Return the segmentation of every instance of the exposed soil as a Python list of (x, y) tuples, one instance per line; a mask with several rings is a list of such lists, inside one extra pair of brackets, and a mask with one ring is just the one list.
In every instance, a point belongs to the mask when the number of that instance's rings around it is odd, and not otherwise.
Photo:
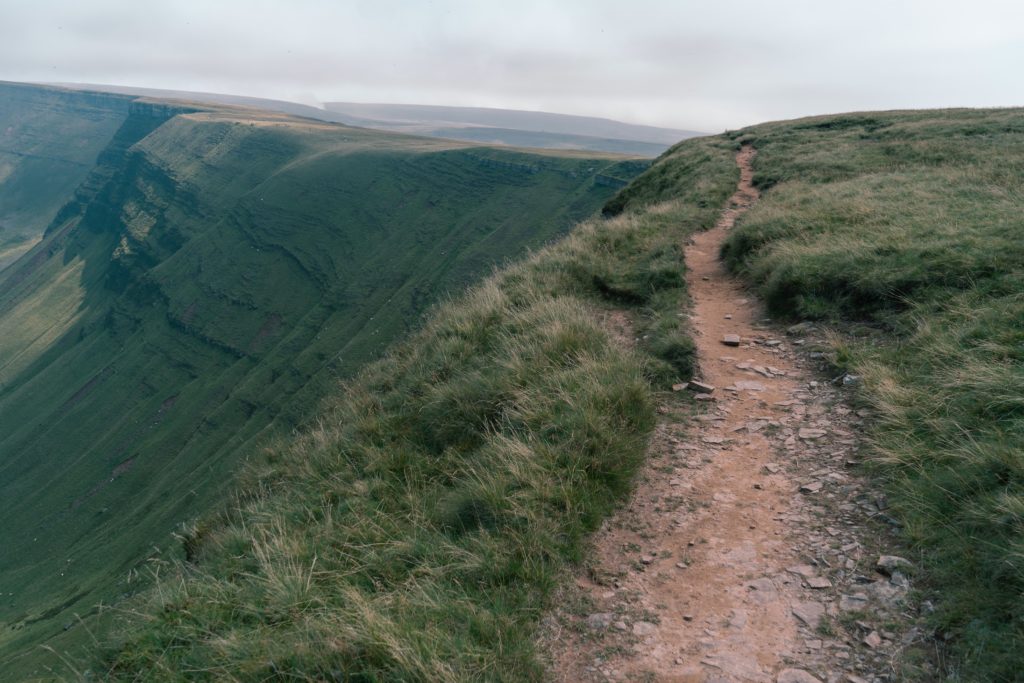
[[(739, 681), (786, 682), (895, 680), (899, 652), (920, 640), (906, 608), (907, 570), (877, 572), (876, 561), (893, 544), (884, 496), (872, 492), (855, 471), (862, 416), (843, 402), (844, 389), (818, 375), (814, 355), (818, 332), (806, 325), (783, 331), (772, 326), (751, 294), (726, 272), (718, 257), (721, 242), (736, 221), (759, 197), (751, 182), (754, 150), (747, 146), (736, 155), (742, 178), (715, 228), (694, 237), (686, 251), (693, 326), (703, 382), (713, 385), (712, 400), (700, 401), (688, 390), (666, 397), (647, 463), (630, 502), (595, 535), (593, 563), (564, 597), (561, 609), (545, 625), (544, 645), (552, 659), (551, 678), (563, 681), (646, 680), (692, 682)], [(722, 344), (725, 335), (739, 335), (739, 347)], [(615, 337), (622, 337), (622, 320), (617, 321)]]

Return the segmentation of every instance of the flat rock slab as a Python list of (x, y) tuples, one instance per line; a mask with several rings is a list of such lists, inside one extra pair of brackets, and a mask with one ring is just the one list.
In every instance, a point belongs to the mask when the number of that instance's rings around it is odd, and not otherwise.
[(723, 336), (722, 345), (738, 347), (741, 340), (739, 335), (732, 334), (728, 334)]
[(818, 627), (825, 614), (825, 607), (821, 603), (815, 602), (802, 602), (794, 605), (792, 612), (798, 619), (810, 628), (815, 629)]
[(785, 669), (780, 671), (776, 679), (776, 683), (822, 683), (820, 679), (814, 676), (805, 670), (797, 669)]
[(868, 605), (869, 600), (867, 595), (863, 593), (857, 593), (859, 594), (847, 595), (842, 595), (840, 599), (839, 608), (842, 611), (853, 611), (865, 609)]
[(715, 387), (709, 384), (697, 381), (692, 381), (687, 385), (690, 390), (698, 393), (707, 394), (714, 393)]
[(818, 572), (815, 566), (805, 564), (803, 565), (796, 565), (788, 567), (786, 571), (800, 576), (806, 578), (817, 576)]
[(632, 631), (634, 635), (643, 637), (651, 634), (655, 632), (657, 628), (656, 625), (650, 622), (640, 621), (633, 624)]

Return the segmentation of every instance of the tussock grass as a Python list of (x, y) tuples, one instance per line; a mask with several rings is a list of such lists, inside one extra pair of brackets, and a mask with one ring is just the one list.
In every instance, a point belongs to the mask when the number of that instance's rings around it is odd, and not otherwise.
[(878, 421), (873, 434), (878, 472), (889, 484), (897, 512), (921, 557), (925, 587), (938, 598), (934, 624), (951, 639), (954, 675), (965, 681), (1018, 680), (1024, 665), (1024, 381), (1024, 114), (1022, 110), (959, 111), (856, 114), (760, 126), (734, 134), (758, 147), (756, 183), (770, 189), (731, 236), (723, 251), (731, 266), (756, 282), (775, 313), (801, 318), (865, 322), (887, 333), (888, 343), (854, 343), (847, 349), (849, 370), (864, 376), (864, 397), (875, 406)]
[[(120, 642), (107, 650), (97, 670), (112, 680), (277, 680), (416, 681), (539, 680), (543, 671), (534, 649), (534, 628), (567, 564), (581, 558), (586, 537), (629, 490), (653, 425), (653, 392), (666, 382), (689, 376), (694, 354), (678, 313), (685, 298), (681, 242), (689, 232), (711, 226), (719, 206), (700, 206), (681, 190), (676, 199), (648, 211), (637, 205), (615, 219), (586, 222), (559, 243), (501, 271), (460, 298), (438, 307), (422, 329), (343, 386), (304, 433), (271, 447), (247, 469), (235, 500), (219, 514), (196, 522), (182, 538), (188, 560), (164, 572), (155, 589), (130, 617)], [(669, 152), (674, 158), (715, 158), (705, 177), (714, 178), (716, 196), (726, 196), (735, 182), (730, 143), (700, 139)], [(616, 343), (597, 321), (608, 306), (628, 310), (637, 322), (637, 345)]]

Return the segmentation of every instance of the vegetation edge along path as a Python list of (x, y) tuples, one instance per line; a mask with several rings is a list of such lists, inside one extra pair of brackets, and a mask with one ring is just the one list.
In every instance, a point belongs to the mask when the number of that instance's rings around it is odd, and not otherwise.
[[(816, 379), (806, 349), (821, 341), (811, 325), (796, 326), (788, 333), (764, 321), (761, 306), (726, 270), (718, 256), (721, 244), (737, 220), (759, 197), (752, 183), (754, 148), (746, 145), (736, 154), (741, 179), (714, 229), (694, 236), (685, 254), (701, 380), (697, 393), (686, 390), (662, 401), (660, 419), (632, 501), (605, 524), (595, 538), (595, 557), (546, 633), (557, 680), (762, 681), (768, 682), (861, 681), (896, 675), (900, 652), (920, 639), (904, 610), (909, 587), (908, 564), (893, 555), (894, 540), (887, 524), (875, 520), (883, 497), (851, 469), (859, 459), (862, 417), (849, 407), (840, 388)], [(690, 397), (701, 398), (711, 408), (702, 412)], [(635, 340), (627, 331), (616, 338)]]

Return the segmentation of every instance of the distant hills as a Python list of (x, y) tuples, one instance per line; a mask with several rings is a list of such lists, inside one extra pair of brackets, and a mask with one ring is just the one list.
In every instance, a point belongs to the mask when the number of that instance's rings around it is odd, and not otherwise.
[(698, 132), (629, 124), (607, 119), (542, 112), (501, 109), (391, 104), (369, 104), (329, 102), (324, 105), (326, 110), (350, 116), (353, 121), (364, 121), (366, 126), (416, 134), (517, 146), (598, 150), (654, 156), (683, 139), (702, 135)]
[(543, 112), (488, 108), (417, 105), (328, 102), (322, 108), (286, 101), (211, 93), (91, 84), (57, 84), (63, 87), (80, 88), (138, 96), (180, 99), (196, 102), (245, 106), (376, 129), (504, 146), (602, 151), (654, 158), (682, 139), (703, 135), (699, 132), (624, 123), (608, 119)]

